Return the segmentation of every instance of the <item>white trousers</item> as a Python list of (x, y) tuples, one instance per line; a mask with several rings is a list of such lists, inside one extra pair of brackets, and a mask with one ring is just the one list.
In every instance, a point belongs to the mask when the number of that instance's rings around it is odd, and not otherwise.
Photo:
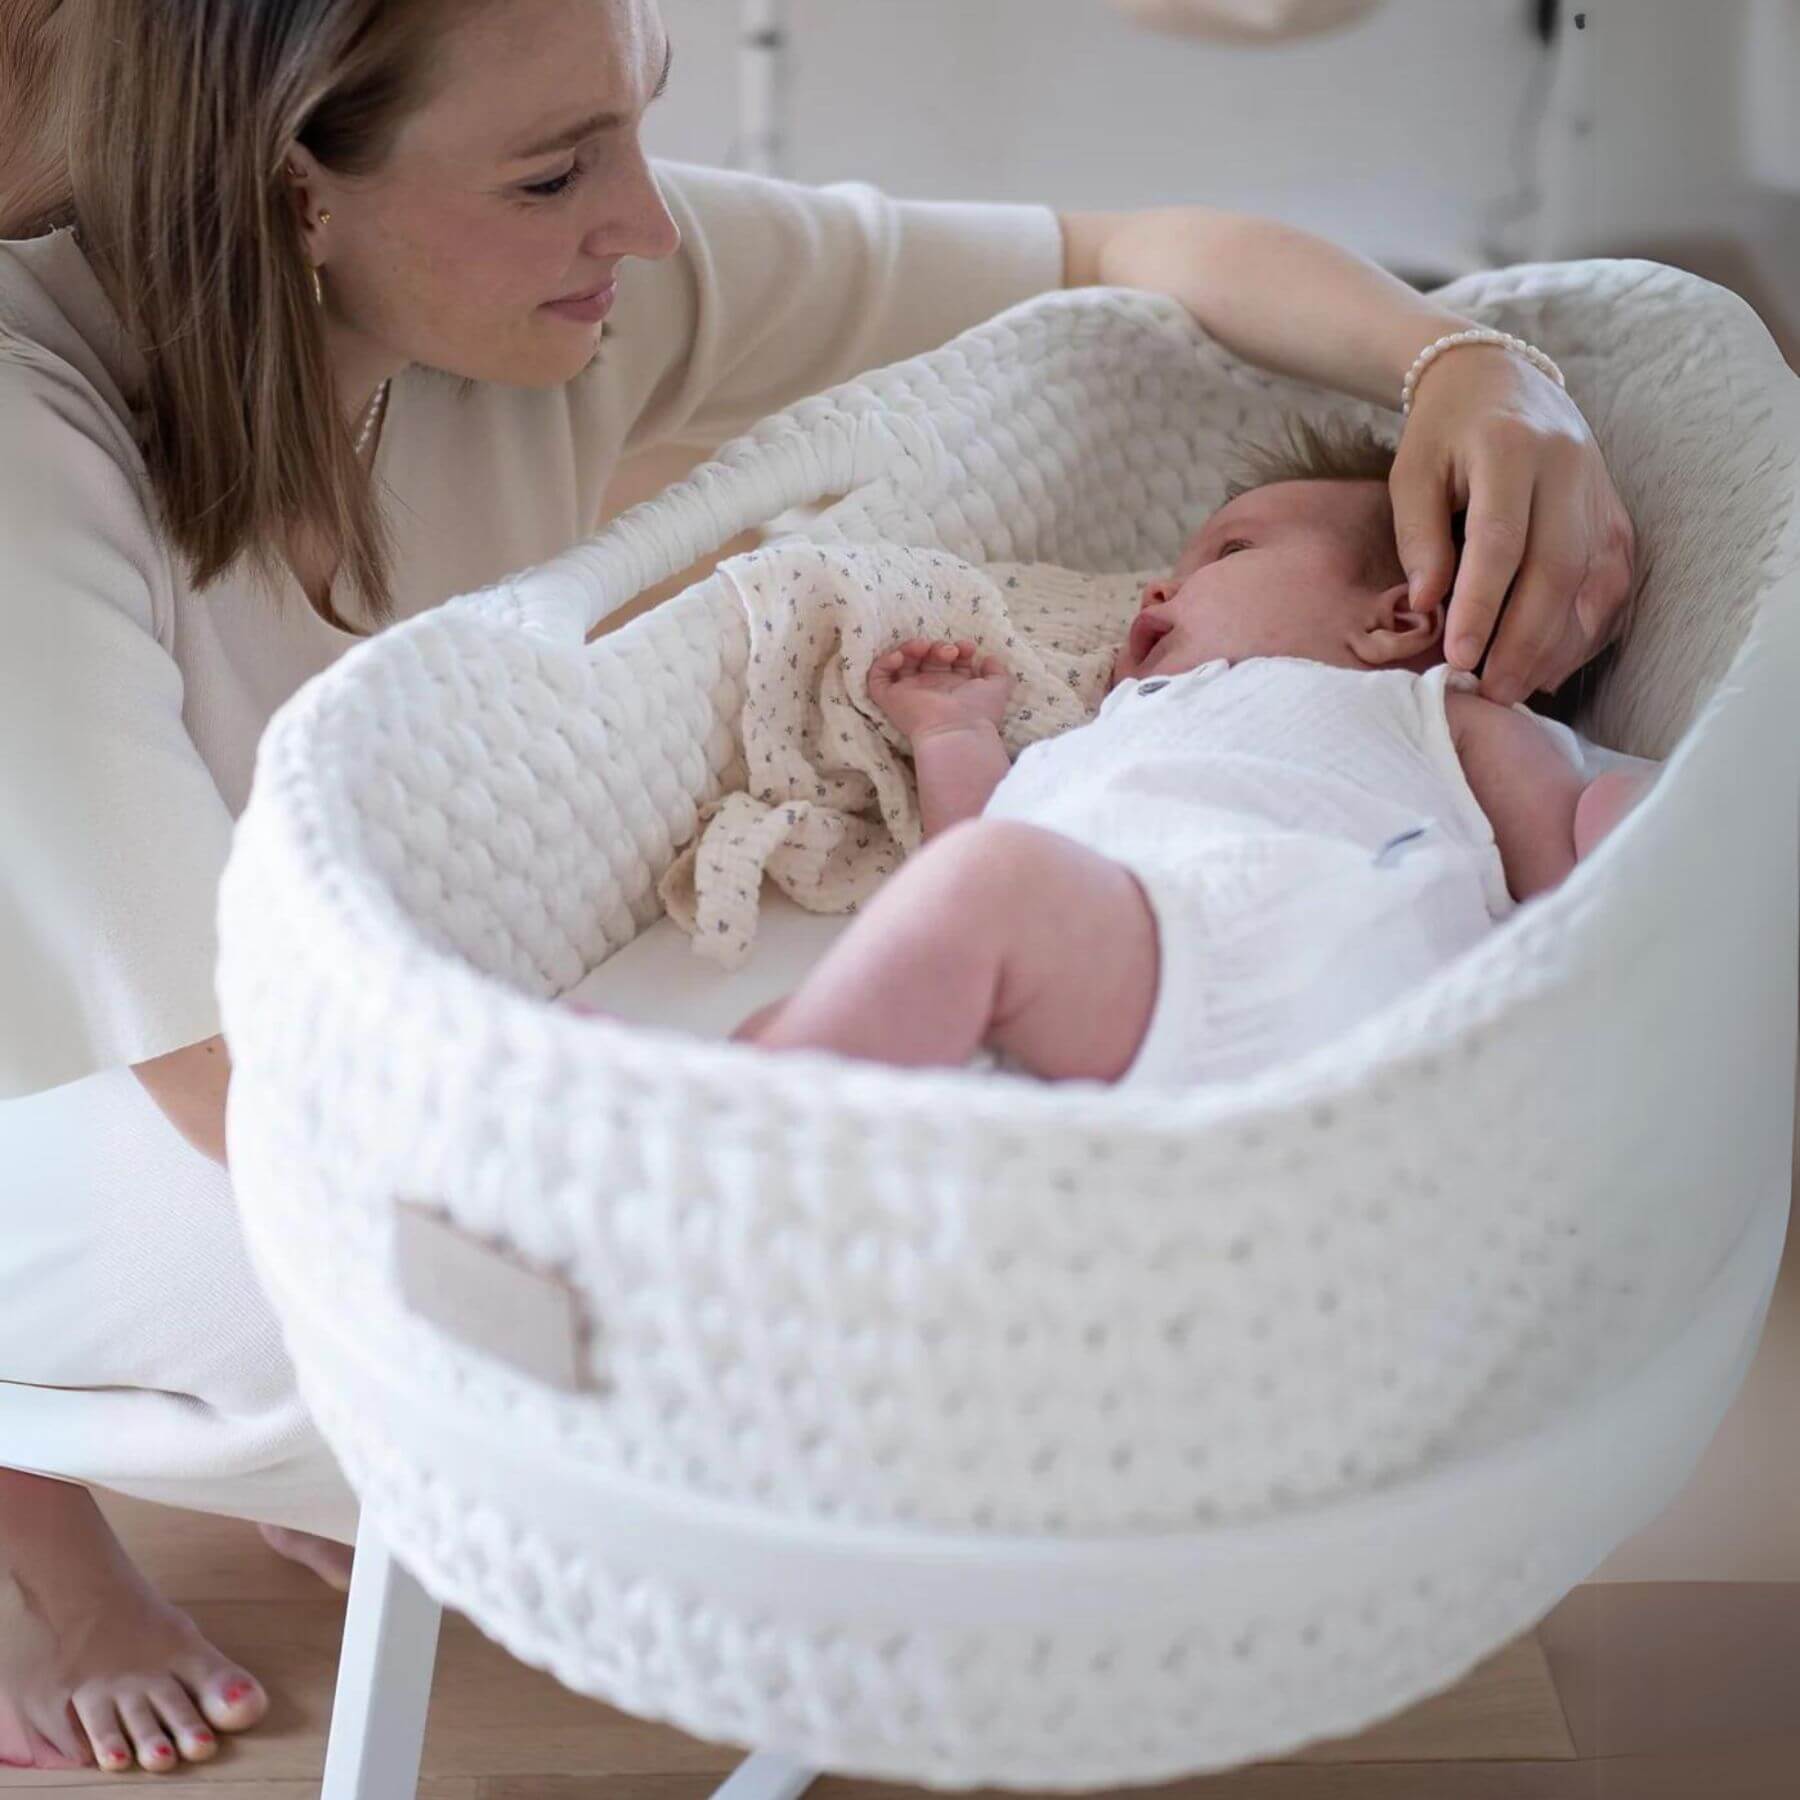
[(0, 1464), (175, 1506), (287, 1526), (353, 1542), (356, 1499), (300, 1401), (279, 1328), (248, 1263), (229, 1177), (180, 1138), (127, 1069), (117, 1069), (23, 1100), (0, 1102)]

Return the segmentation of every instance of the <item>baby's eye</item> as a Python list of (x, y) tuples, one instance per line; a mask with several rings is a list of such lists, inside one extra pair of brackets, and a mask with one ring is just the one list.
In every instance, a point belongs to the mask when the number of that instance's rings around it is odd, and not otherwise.
[(1252, 547), (1249, 540), (1237, 539), (1228, 541), (1221, 546), (1218, 552), (1218, 558), (1221, 559), (1234, 553)]

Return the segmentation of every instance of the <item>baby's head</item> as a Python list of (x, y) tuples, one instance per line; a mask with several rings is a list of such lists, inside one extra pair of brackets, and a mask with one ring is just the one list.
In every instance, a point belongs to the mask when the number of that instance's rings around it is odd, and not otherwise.
[(1395, 453), (1365, 430), (1325, 429), (1294, 425), (1285, 444), (1240, 452), (1244, 471), (1224, 503), (1187, 543), (1169, 576), (1147, 584), (1129, 634), (1114, 665), (1113, 680), (1180, 672), (1214, 659), (1290, 656), (1361, 669), (1400, 668), (1419, 672), (1442, 660), (1444, 605), (1414, 611), (1399, 557), (1387, 482)]

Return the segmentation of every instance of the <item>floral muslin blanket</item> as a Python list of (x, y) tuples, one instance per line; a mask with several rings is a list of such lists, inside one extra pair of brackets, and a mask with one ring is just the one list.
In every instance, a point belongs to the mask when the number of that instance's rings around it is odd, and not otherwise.
[(853, 912), (921, 839), (916, 785), (903, 742), (868, 697), (866, 675), (873, 658), (907, 637), (968, 639), (1007, 662), (1015, 681), (1002, 735), (1011, 754), (1094, 716), (1146, 576), (1135, 574), (1090, 575), (1043, 564), (975, 565), (941, 551), (879, 544), (823, 544), (789, 540), (728, 560), (716, 571), (745, 607), (750, 643), (741, 727), (747, 784), (703, 808), (699, 836), (671, 865), (658, 889), (670, 917), (693, 936), (696, 951), (730, 968), (743, 963), (753, 943), (764, 876), (804, 907), (817, 912)]

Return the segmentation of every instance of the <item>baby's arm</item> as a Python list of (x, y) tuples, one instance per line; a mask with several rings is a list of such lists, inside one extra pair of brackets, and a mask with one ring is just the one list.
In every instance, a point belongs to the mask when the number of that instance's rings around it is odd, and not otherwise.
[(1641, 778), (1606, 774), (1589, 785), (1535, 720), (1474, 693), (1458, 691), (1446, 695), (1446, 712), (1458, 754), (1472, 790), (1492, 824), (1511, 893), (1518, 902), (1554, 888), (1638, 800), (1649, 784)]
[(980, 816), (1011, 764), (998, 730), (991, 724), (983, 722), (960, 727), (943, 727), (912, 739), (924, 839), (934, 838), (954, 824)]
[(930, 840), (957, 823), (980, 815), (1011, 764), (998, 730), (1012, 682), (999, 658), (981, 656), (973, 642), (939, 643), (917, 639), (901, 644), (876, 660), (869, 670), (869, 696), (908, 739), (914, 759), (924, 837)]

